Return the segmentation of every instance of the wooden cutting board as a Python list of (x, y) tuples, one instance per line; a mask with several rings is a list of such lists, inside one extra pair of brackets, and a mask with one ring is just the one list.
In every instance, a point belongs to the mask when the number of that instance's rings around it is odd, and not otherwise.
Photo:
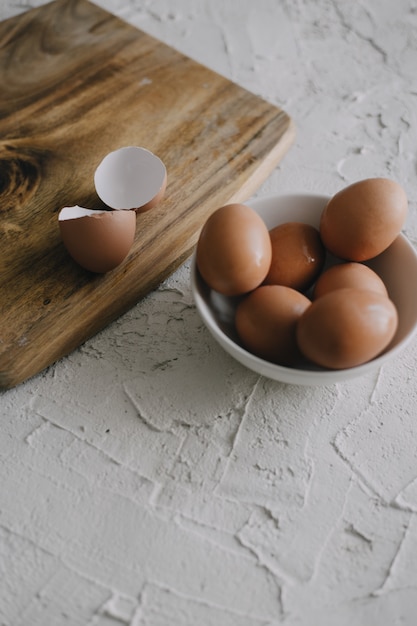
[[(58, 0), (0, 23), (0, 389), (13, 387), (67, 354), (149, 293), (193, 252), (201, 226), (211, 212), (226, 202), (246, 200), (273, 170), (293, 141), (294, 127), (288, 114), (86, 0)], [(121, 266), (102, 276), (83, 271), (69, 256), (60, 239), (57, 216), (62, 206), (101, 207), (92, 181), (95, 169), (106, 153), (129, 144), (148, 148), (162, 159), (168, 170), (168, 184), (165, 199), (156, 209), (137, 217), (137, 233), (131, 253)]]

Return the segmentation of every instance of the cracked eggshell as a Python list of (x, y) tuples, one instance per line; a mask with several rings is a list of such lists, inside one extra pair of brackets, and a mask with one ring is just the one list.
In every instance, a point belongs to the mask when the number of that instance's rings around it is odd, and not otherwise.
[(121, 264), (128, 254), (134, 241), (136, 225), (136, 212), (126, 210), (114, 211), (86, 209), (78, 206), (62, 208), (59, 215), (59, 226), (62, 240), (67, 250), (71, 256), (79, 265), (88, 270), (97, 273), (106, 273)]
[(156, 206), (163, 198), (167, 182), (167, 174), (165, 166), (161, 159), (145, 148), (133, 146), (128, 146), (111, 152), (105, 156), (95, 171), (94, 180), (97, 193), (101, 200), (108, 206), (114, 209), (132, 209), (138, 212), (144, 212)]

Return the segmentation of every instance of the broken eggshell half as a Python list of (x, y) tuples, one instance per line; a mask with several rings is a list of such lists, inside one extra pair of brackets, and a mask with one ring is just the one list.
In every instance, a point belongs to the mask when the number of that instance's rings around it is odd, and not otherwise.
[(159, 203), (165, 192), (167, 181), (166, 167), (160, 159), (147, 149), (134, 146), (128, 146), (108, 153), (95, 170), (94, 179), (97, 195), (110, 210), (89, 209), (78, 206), (64, 207), (59, 214), (59, 224), (62, 240), (69, 253), (76, 262), (86, 269), (98, 273), (105, 273), (115, 268), (125, 259), (134, 241), (136, 225), (136, 214), (149, 210)]
[(163, 198), (167, 182), (167, 172), (164, 164), (156, 155), (144, 148), (133, 146), (128, 146), (116, 150), (106, 155), (95, 170), (94, 181), (97, 194), (106, 205), (114, 209), (132, 209), (139, 213), (147, 211), (157, 205)]
[(132, 246), (134, 240), (136, 227), (136, 212), (128, 210), (100, 210), (86, 209), (77, 205), (75, 206), (62, 208), (58, 218), (61, 237), (66, 248), (73, 259), (83, 268), (96, 273), (105, 273), (117, 267), (127, 256)]

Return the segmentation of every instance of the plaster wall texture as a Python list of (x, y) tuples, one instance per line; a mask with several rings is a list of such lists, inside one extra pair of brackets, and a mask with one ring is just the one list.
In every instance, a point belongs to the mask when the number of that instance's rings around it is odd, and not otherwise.
[[(261, 378), (236, 363), (215, 344), (199, 319), (191, 297), (188, 262), (154, 292), (78, 350), (23, 385), (0, 395), (0, 625), (5, 626), (279, 626), (412, 626), (417, 623), (417, 340), (378, 372), (347, 383), (315, 388), (289, 386)], [(356, 179), (384, 175), (399, 181), (406, 190), (411, 204), (405, 232), (417, 246), (417, 35), (417, 1), (273, 0), (95, 0), (102, 6), (286, 110), (294, 119), (298, 132), (295, 144), (256, 195), (298, 191), (332, 194)], [(1, 19), (44, 2), (8, 0), (0, 6)]]

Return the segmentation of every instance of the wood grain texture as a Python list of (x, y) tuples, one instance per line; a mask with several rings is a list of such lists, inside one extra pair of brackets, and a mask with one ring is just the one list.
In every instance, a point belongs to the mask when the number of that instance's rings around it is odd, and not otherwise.
[[(7, 389), (23, 381), (68, 353), (120, 315), (160, 283), (191, 254), (203, 222), (213, 210), (229, 201), (245, 201), (272, 171), (294, 139), (294, 127), (285, 112), (85, 0), (58, 0), (0, 23), (0, 274), (0, 388)], [(167, 166), (168, 184), (165, 199), (156, 209), (137, 217), (137, 231), (132, 251), (121, 266), (105, 275), (94, 275), (77, 266), (68, 255), (60, 239), (57, 216), (61, 206), (77, 204), (92, 208), (101, 206), (94, 189), (93, 172), (106, 153), (126, 145), (144, 146), (159, 156)]]

